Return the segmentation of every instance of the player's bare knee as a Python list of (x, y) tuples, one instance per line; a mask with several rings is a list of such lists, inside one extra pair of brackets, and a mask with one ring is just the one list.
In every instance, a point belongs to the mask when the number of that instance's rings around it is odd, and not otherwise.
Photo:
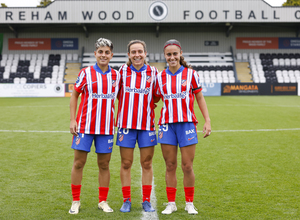
[(177, 166), (177, 162), (176, 162), (168, 161), (170, 162), (166, 162), (166, 168), (167, 172), (176, 172)]
[(192, 172), (193, 172), (193, 168), (192, 164), (182, 164), (182, 169), (183, 173), (188, 174)]
[(132, 161), (128, 160), (123, 160), (121, 164), (122, 169), (128, 170), (129, 169), (130, 169), (132, 165)]

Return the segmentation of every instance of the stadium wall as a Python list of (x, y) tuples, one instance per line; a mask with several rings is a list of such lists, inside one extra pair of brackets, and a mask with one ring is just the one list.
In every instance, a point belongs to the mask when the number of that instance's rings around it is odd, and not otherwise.
[[(199, 27), (199, 30), (185, 32), (181, 32), (175, 29), (176, 30), (169, 31), (166, 27), (166, 30), (162, 30), (159, 37), (155, 37), (155, 33), (151, 32), (118, 33), (114, 32), (92, 32), (87, 39), (83, 33), (78, 32), (68, 33), (47, 32), (37, 33), (21, 33), (18, 38), (78, 38), (78, 50), (41, 50), (37, 51), (33, 50), (26, 50), (26, 53), (76, 53), (81, 54), (82, 47), (85, 47), (85, 52), (90, 52), (94, 51), (94, 42), (100, 37), (110, 38), (114, 44), (114, 52), (121, 53), (126, 53), (128, 41), (135, 39), (140, 39), (145, 41), (147, 45), (148, 53), (163, 53), (162, 49), (165, 42), (166, 41), (174, 38), (180, 41), (184, 52), (226, 52), (230, 51), (230, 46), (232, 46), (234, 53), (242, 52), (251, 53), (249, 52), (268, 53), (278, 52), (285, 53), (295, 53), (296, 49), (236, 49), (236, 37), (294, 37), (294, 33), (290, 31), (282, 32), (256, 32), (257, 28), (249, 29), (247, 31), (242, 31), (236, 30), (236, 32), (233, 31), (229, 37), (225, 36), (224, 32), (220, 31), (210, 32), (206, 32)], [(8, 40), (16, 37), (11, 33), (4, 33), (3, 42), (3, 49), (2, 53), (20, 53), (20, 51), (8, 50)], [(205, 46), (205, 41), (218, 41), (218, 46)]]

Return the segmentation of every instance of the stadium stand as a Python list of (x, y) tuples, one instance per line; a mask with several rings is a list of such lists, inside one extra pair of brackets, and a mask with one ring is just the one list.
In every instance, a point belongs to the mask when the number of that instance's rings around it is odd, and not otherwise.
[(46, 83), (46, 78), (51, 78), (50, 83), (64, 83), (65, 65), (65, 57), (60, 54), (44, 54), (2, 54), (0, 64), (0, 83), (16, 83), (14, 84), (22, 83), (20, 84), (29, 83)]
[(250, 58), (250, 64), (251, 72), (253, 77), (253, 81), (257, 83), (258, 82), (262, 83), (266, 82), (273, 83), (293, 83), (300, 82), (299, 70), (300, 68), (300, 54), (298, 53), (269, 53), (255, 53), (253, 58)]

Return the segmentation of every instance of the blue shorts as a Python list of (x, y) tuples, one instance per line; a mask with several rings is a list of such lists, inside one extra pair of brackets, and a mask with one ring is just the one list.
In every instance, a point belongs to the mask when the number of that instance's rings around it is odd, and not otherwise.
[(95, 148), (95, 152), (98, 153), (111, 153), (113, 148), (113, 140), (114, 136), (112, 135), (103, 135), (85, 134), (79, 133), (78, 136), (79, 137), (73, 136), (72, 144), (71, 148), (77, 150), (85, 151), (89, 153), (92, 145), (93, 140), (94, 142)]
[(191, 122), (182, 122), (180, 123), (171, 123), (163, 125), (159, 125), (158, 139), (158, 143), (165, 144), (166, 144), (177, 146), (179, 143), (179, 147), (184, 147), (189, 145), (196, 144), (198, 143), (197, 132), (196, 124), (195, 124)]
[(137, 140), (139, 148), (147, 147), (157, 145), (157, 143), (156, 132), (154, 131), (141, 130), (131, 129), (118, 128), (118, 137), (116, 143), (116, 145), (123, 147), (131, 148), (135, 148), (136, 142)]

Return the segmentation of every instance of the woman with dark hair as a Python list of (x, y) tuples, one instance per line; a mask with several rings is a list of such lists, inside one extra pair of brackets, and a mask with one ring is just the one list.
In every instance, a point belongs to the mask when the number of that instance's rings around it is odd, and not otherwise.
[(211, 127), (209, 115), (206, 103), (201, 90), (202, 90), (197, 72), (195, 71), (187, 64), (182, 55), (182, 49), (179, 41), (173, 39), (166, 42), (164, 46), (164, 55), (168, 64), (168, 68), (164, 70), (157, 75), (155, 93), (156, 96), (161, 98), (163, 102), (163, 106), (161, 110), (161, 115), (159, 122), (158, 143), (161, 143), (161, 147), (166, 166), (166, 173), (165, 177), (168, 202), (167, 206), (161, 214), (170, 214), (177, 210), (175, 202), (177, 188), (177, 180), (176, 176), (178, 144), (181, 152), (181, 165), (184, 176), (183, 180), (186, 204), (185, 210), (190, 214), (198, 214), (193, 204), (195, 176), (193, 170), (193, 162), (195, 154), (195, 149), (198, 142), (197, 133), (197, 120), (194, 111), (194, 98), (195, 98), (205, 120), (205, 123), (203, 128), (204, 138), (211, 134)]
[(134, 149), (137, 141), (140, 151), (140, 161), (142, 169), (142, 183), (143, 201), (142, 205), (145, 212), (151, 212), (155, 211), (150, 202), (150, 198), (152, 187), (153, 172), (152, 165), (152, 160), (154, 152), (154, 147), (157, 143), (154, 118), (154, 105), (153, 96), (155, 85), (155, 79), (158, 72), (156, 68), (148, 65), (146, 61), (147, 50), (145, 42), (140, 40), (134, 40), (128, 43), (127, 49), (129, 61), (120, 68), (121, 80), (121, 85), (119, 97), (119, 105), (117, 117), (118, 136), (116, 144), (120, 147), (121, 163), (120, 176), (122, 185), (123, 201), (124, 202), (120, 210), (122, 212), (130, 212), (131, 208), (131, 168), (133, 161)]
[[(71, 187), (73, 199), (72, 205), (69, 214), (78, 214), (81, 205), (80, 201), (81, 183), (85, 164), (93, 141), (95, 146), (97, 155), (97, 160), (99, 171), (99, 199), (98, 208), (106, 212), (113, 212), (106, 201), (109, 189), (110, 176), (109, 163), (111, 158), (111, 154), (113, 146), (114, 128), (114, 105), (119, 89), (119, 84), (121, 76), (119, 72), (112, 69), (109, 65), (109, 63), (113, 56), (113, 43), (109, 40), (104, 38), (100, 38), (96, 41), (94, 54), (97, 62), (92, 66), (85, 68), (81, 70), (75, 83), (70, 102), (70, 133), (73, 134), (72, 148), (74, 149), (74, 160), (71, 175)], [(76, 117), (76, 112), (78, 99), (81, 93), (81, 102)]]

